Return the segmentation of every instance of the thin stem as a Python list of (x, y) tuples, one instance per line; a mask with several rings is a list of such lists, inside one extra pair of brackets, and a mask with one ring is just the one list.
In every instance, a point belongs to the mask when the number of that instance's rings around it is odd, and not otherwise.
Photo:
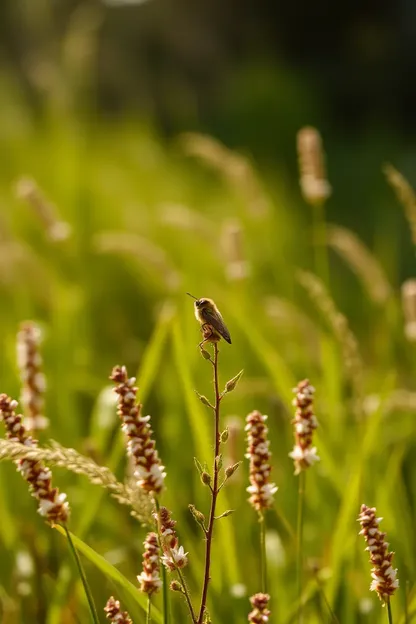
[(314, 243), (315, 263), (315, 270), (326, 286), (329, 286), (329, 268), (327, 248), (325, 212), (325, 206), (324, 202), (312, 205), (313, 215)]
[(267, 569), (266, 546), (266, 533), (265, 516), (264, 512), (259, 514), (260, 530), (260, 554), (261, 576), (261, 590), (263, 593), (267, 593)]
[(391, 608), (390, 598), (388, 598), (387, 602), (387, 606), (388, 620), (389, 624), (393, 624), (393, 620)]
[(98, 616), (95, 605), (89, 585), (79, 557), (76, 549), (74, 545), (69, 531), (66, 524), (62, 524), (66, 534), (68, 541), (70, 549), (74, 557), (78, 570), (84, 589), (87, 599), (89, 606), (92, 621), (96, 624), (99, 624)]
[[(162, 573), (162, 582), (163, 604), (163, 620), (164, 624), (169, 624), (170, 620), (169, 601), (168, 589), (167, 582), (167, 574), (165, 566), (161, 563)], [(159, 519), (160, 509), (160, 505), (158, 500), (155, 496), (154, 500), (157, 513)], [(160, 531), (159, 521), (158, 519), (157, 525), (157, 529), (160, 547), (162, 550), (162, 545)]]
[(331, 619), (331, 621), (335, 623), (335, 624), (339, 624), (339, 621), (337, 617), (332, 609), (330, 604), (327, 598), (322, 584), (319, 578), (319, 576), (317, 572), (315, 574), (316, 581), (320, 592), (326, 607), (330, 615)]
[(147, 610), (146, 617), (146, 624), (150, 624), (151, 622), (151, 598), (149, 594), (148, 596)]
[(192, 618), (192, 622), (195, 624), (196, 622), (196, 617), (192, 604), (189, 593), (189, 591), (186, 585), (184, 577), (180, 569), (181, 568), (176, 568), (179, 578), (181, 582), (185, 598)]
[(203, 619), (206, 607), (208, 587), (210, 578), (211, 550), (215, 517), (216, 504), (218, 493), (219, 470), (217, 458), (219, 454), (220, 446), (220, 434), (219, 427), (220, 405), (221, 398), (219, 390), (218, 369), (218, 345), (214, 341), (214, 361), (212, 362), (214, 379), (215, 403), (215, 443), (213, 473), (214, 474), (212, 492), (211, 505), (206, 535), (205, 567), (200, 609), (198, 617), (197, 624), (202, 624)]
[(302, 584), (303, 552), (303, 535), (304, 513), (305, 480), (306, 474), (304, 470), (301, 470), (299, 477), (298, 508), (297, 527), (297, 581), (298, 603), (298, 624), (302, 623), (303, 612), (302, 603)]

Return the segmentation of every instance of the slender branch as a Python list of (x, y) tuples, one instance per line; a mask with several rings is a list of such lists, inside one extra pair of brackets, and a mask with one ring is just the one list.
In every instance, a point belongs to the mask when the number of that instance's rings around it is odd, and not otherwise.
[[(161, 565), (162, 571), (162, 581), (163, 603), (163, 620), (164, 624), (169, 624), (170, 620), (169, 603), (169, 599), (167, 581), (167, 574), (165, 566), (163, 564)], [(160, 531), (159, 520), (157, 523), (157, 529), (159, 541), (160, 548), (162, 552), (162, 543)], [(160, 504), (156, 496), (154, 500), (157, 513), (159, 519), (160, 508)]]
[(388, 620), (389, 624), (393, 624), (393, 620), (391, 608), (390, 598), (388, 598), (387, 602), (387, 606)]
[(297, 527), (297, 579), (298, 601), (298, 624), (302, 623), (303, 616), (302, 595), (302, 584), (303, 552), (303, 537), (304, 503), (306, 472), (302, 470), (299, 476), (298, 508)]
[(200, 608), (197, 624), (202, 624), (203, 619), (206, 607), (208, 587), (210, 578), (211, 552), (213, 533), (215, 518), (216, 503), (219, 490), (218, 486), (219, 476), (219, 471), (217, 458), (220, 450), (220, 434), (219, 427), (220, 405), (221, 398), (219, 390), (218, 369), (218, 345), (214, 341), (214, 359), (212, 363), (213, 368), (215, 399), (215, 446), (214, 455), (213, 478), (211, 505), (206, 535), (205, 569)]
[(178, 574), (183, 590), (184, 595), (191, 615), (192, 621), (195, 624), (196, 624), (196, 617), (192, 604), (189, 593), (189, 591), (185, 582), (185, 580), (180, 568), (177, 567), (176, 570)]
[(147, 610), (146, 617), (146, 624), (150, 624), (151, 622), (151, 598), (149, 594), (148, 596)]
[(78, 570), (84, 589), (87, 599), (89, 606), (92, 621), (96, 624), (99, 624), (99, 620), (95, 605), (89, 585), (78, 554), (76, 549), (73, 543), (71, 535), (65, 523), (62, 524), (65, 531), (68, 541), (70, 549), (74, 557)]
[(260, 554), (261, 576), (261, 590), (263, 593), (267, 593), (267, 570), (266, 547), (266, 535), (265, 516), (265, 512), (260, 512), (259, 516), (260, 528)]

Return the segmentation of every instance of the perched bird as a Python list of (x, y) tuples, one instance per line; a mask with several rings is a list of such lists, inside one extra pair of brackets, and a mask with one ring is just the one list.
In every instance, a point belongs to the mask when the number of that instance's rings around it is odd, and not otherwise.
[(201, 325), (201, 329), (203, 334), (203, 340), (200, 344), (200, 346), (205, 342), (218, 342), (222, 338), (231, 345), (231, 338), (229, 332), (217, 307), (213, 300), (208, 298), (197, 298), (189, 293), (186, 293), (195, 300), (194, 304), (195, 316)]

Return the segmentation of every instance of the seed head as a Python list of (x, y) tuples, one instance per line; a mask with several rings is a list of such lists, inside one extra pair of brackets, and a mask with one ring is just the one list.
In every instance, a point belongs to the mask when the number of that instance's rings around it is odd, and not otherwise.
[(27, 321), (21, 324), (20, 329), (17, 335), (17, 363), (19, 368), (22, 385), (21, 401), (26, 415), (25, 426), (28, 430), (35, 432), (46, 428), (48, 424), (48, 419), (43, 415), (44, 407), (44, 394), (46, 387), (46, 382), (44, 374), (42, 371), (42, 359), (39, 347), (42, 339), (40, 328), (30, 321)]
[(187, 555), (184, 551), (183, 546), (179, 546), (178, 538), (175, 529), (176, 521), (172, 520), (170, 512), (167, 508), (162, 506), (156, 516), (159, 525), (159, 529), (161, 537), (161, 545), (164, 553), (161, 560), (165, 567), (170, 571), (185, 567), (188, 562)]
[(159, 574), (160, 564), (159, 566), (160, 551), (157, 534), (151, 531), (146, 537), (144, 541), (143, 566), (143, 571), (137, 578), (140, 584), (140, 590), (143, 592), (148, 594), (149, 596), (159, 591), (162, 585)]
[(270, 597), (268, 594), (262, 593), (258, 593), (250, 597), (250, 602), (253, 608), (253, 610), (249, 613), (248, 617), (248, 621), (253, 624), (262, 624), (269, 621), (270, 610), (267, 608)]
[[(52, 475), (50, 469), (46, 467), (42, 461), (25, 458), (16, 461), (17, 468), (29, 485), (30, 492), (39, 502), (38, 512), (52, 524), (63, 523), (67, 521), (69, 514), (69, 506), (66, 500), (66, 494), (59, 492), (58, 488), (53, 488), (51, 483)], [(17, 401), (13, 400), (5, 394), (0, 394), (0, 420), (3, 420), (7, 431), (7, 438), (14, 442), (18, 442), (29, 448), (37, 447), (37, 441), (28, 435), (22, 421), (22, 416), (15, 413), (15, 410), (18, 405)]]
[(134, 377), (128, 378), (126, 366), (115, 366), (110, 377), (117, 385), (114, 391), (119, 395), (117, 412), (122, 422), (122, 427), (128, 439), (128, 454), (132, 457), (134, 464), (134, 475), (138, 479), (137, 485), (146, 491), (158, 495), (162, 491), (166, 474), (159, 458), (152, 435), (152, 430), (149, 423), (150, 416), (141, 416), (141, 405), (136, 401), (137, 390)]
[(372, 581), (370, 587), (370, 591), (376, 591), (380, 599), (385, 603), (389, 600), (389, 597), (393, 595), (399, 584), (397, 577), (397, 569), (393, 569), (392, 564), (394, 553), (388, 550), (389, 543), (385, 541), (386, 533), (379, 531), (379, 523), (383, 518), (376, 518), (376, 508), (371, 508), (363, 504), (361, 508), (358, 520), (361, 525), (361, 530), (359, 534), (364, 536), (367, 544), (366, 550), (370, 553), (370, 560), (373, 566), (371, 571)]
[(120, 602), (112, 596), (108, 600), (104, 609), (107, 619), (111, 622), (115, 624), (133, 624), (133, 623), (129, 615), (126, 611), (122, 612), (121, 609)]
[(300, 182), (302, 193), (306, 201), (312, 205), (323, 203), (331, 194), (331, 187), (326, 176), (324, 157), (321, 137), (318, 131), (312, 127), (304, 127), (298, 132), (297, 139), (297, 144), (299, 164)]
[(267, 438), (268, 430), (266, 424), (267, 416), (263, 415), (258, 411), (253, 411), (246, 418), (246, 426), (248, 447), (246, 456), (250, 462), (250, 476), (249, 474), (250, 486), (246, 489), (250, 494), (249, 501), (256, 511), (261, 512), (266, 509), (272, 507), (274, 495), (278, 488), (274, 483), (270, 483), (269, 480), (271, 470), (270, 461), (271, 454), (269, 450), (269, 442)]
[(402, 285), (401, 291), (402, 297), (402, 303), (405, 325), (405, 334), (408, 340), (412, 342), (416, 341), (416, 279), (412, 278), (405, 281)]
[(294, 460), (295, 468), (295, 475), (306, 469), (320, 459), (317, 453), (316, 447), (312, 446), (313, 431), (317, 428), (318, 424), (315, 416), (313, 412), (313, 395), (315, 391), (314, 387), (310, 385), (309, 380), (305, 379), (299, 383), (297, 387), (292, 390), (296, 393), (296, 397), (292, 403), (297, 407), (293, 421), (295, 438), (295, 445), (293, 451), (288, 455)]

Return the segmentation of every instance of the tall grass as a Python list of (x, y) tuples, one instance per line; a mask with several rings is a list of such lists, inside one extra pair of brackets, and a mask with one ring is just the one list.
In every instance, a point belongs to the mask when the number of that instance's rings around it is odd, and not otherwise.
[[(187, 576), (190, 593), (197, 595), (203, 575), (204, 544), (187, 509), (190, 502), (208, 516), (207, 501), (192, 462), (195, 455), (201, 463), (212, 461), (211, 421), (193, 391), (209, 396), (212, 388), (196, 346), (200, 338), (186, 290), (216, 300), (234, 339), (231, 347), (221, 343), (221, 377), (225, 382), (244, 366), (245, 374), (237, 390), (226, 399), (224, 416), (236, 415), (242, 420), (253, 408), (268, 414), (274, 479), (278, 487), (274, 511), (268, 513), (266, 535), (271, 622), (292, 622), (297, 615), (296, 544), (297, 483), (288, 454), (292, 445), (292, 386), (306, 375), (316, 388), (315, 411), (320, 423), (317, 440), (321, 462), (308, 474), (303, 533), (303, 621), (312, 624), (331, 620), (331, 611), (343, 624), (387, 621), (376, 597), (369, 593), (369, 568), (355, 521), (362, 499), (379, 508), (394, 551), (402, 587), (391, 605), (395, 622), (404, 614), (406, 581), (410, 582), (408, 613), (416, 608), (413, 580), (416, 575), (414, 498), (416, 494), (414, 402), (397, 401), (398, 393), (415, 391), (415, 347), (405, 339), (400, 314), (400, 285), (388, 286), (389, 305), (379, 305), (365, 279), (349, 280), (350, 296), (372, 321), (371, 327), (348, 326), (334, 300), (330, 318), (309, 299), (298, 281), (298, 268), (313, 267), (313, 217), (305, 206), (303, 220), (312, 228), (300, 236), (294, 214), (301, 198), (293, 197), (293, 205), (274, 202), (249, 163), (235, 159), (234, 170), (218, 175), (201, 164), (184, 157), (182, 143), (166, 147), (147, 129), (133, 124), (85, 126), (68, 116), (39, 125), (17, 106), (13, 128), (2, 118), (4, 151), (9, 155), (0, 172), (0, 200), (2, 208), (0, 264), (1, 392), (19, 396), (14, 340), (20, 322), (30, 318), (42, 324), (44, 370), (48, 382), (45, 413), (51, 423), (47, 435), (109, 467), (121, 481), (125, 470), (124, 443), (118, 430), (113, 401), (106, 388), (109, 371), (117, 361), (137, 371), (140, 398), (151, 417), (169, 480), (163, 503), (173, 510), (191, 555)], [(0, 465), (0, 610), (3, 622), (88, 622), (88, 611), (64, 542), (46, 531), (12, 466), (5, 462)], [(74, 543), (84, 556), (85, 571), (97, 606), (116, 592), (135, 622), (145, 622), (144, 607), (135, 601), (133, 585), (123, 586), (122, 574), (135, 584), (146, 530), (104, 491), (82, 477), (57, 468), (55, 477), (71, 502)], [(239, 481), (230, 479), (219, 498), (217, 515), (232, 507), (235, 515), (219, 520), (213, 546), (208, 608), (213, 622), (245, 622), (249, 608), (248, 597), (260, 589), (258, 524), (247, 506), (248, 465), (243, 465)], [(32, 205), (15, 194), (15, 184), (23, 175), (34, 178), (59, 218), (72, 228), (67, 240), (52, 240)], [(226, 270), (229, 259), (221, 234), (232, 218), (244, 237), (242, 273)], [(270, 315), (270, 301), (274, 297), (291, 305), (308, 326)], [(185, 605), (172, 594), (172, 622), (185, 621)], [(359, 380), (346, 357), (348, 342), (360, 359)], [(161, 622), (161, 597), (155, 596), (152, 617)], [(331, 280), (337, 280), (337, 265), (328, 248)], [(241, 435), (236, 447), (242, 460), (246, 443)], [(328, 246), (340, 245), (332, 227)], [(220, 152), (223, 167), (229, 166), (226, 152)]]

